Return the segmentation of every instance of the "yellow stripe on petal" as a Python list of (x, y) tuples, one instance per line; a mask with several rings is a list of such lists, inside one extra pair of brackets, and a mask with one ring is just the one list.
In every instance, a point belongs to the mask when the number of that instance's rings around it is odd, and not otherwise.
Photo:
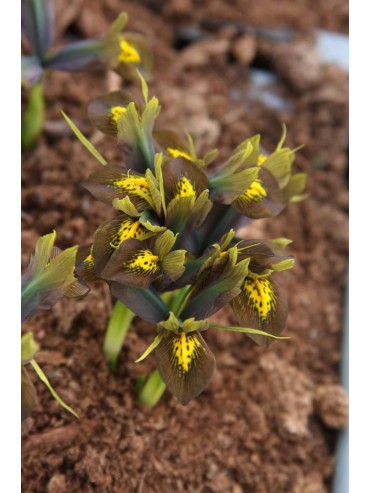
[(120, 63), (133, 64), (138, 64), (141, 62), (141, 58), (139, 53), (135, 47), (132, 44), (125, 40), (120, 41), (120, 50), (121, 50), (118, 58)]
[(177, 182), (176, 187), (177, 192), (176, 193), (175, 198), (184, 197), (191, 197), (196, 195), (196, 192), (194, 187), (188, 178), (184, 177), (183, 177)]
[(172, 342), (173, 346), (173, 356), (174, 362), (178, 369), (180, 374), (188, 372), (194, 362), (200, 355), (204, 350), (200, 342), (194, 334), (187, 334), (183, 332), (176, 338), (173, 338)]
[(247, 202), (257, 202), (267, 197), (267, 192), (263, 186), (261, 180), (257, 179), (258, 180), (253, 181), (246, 191), (238, 198), (241, 199)]
[(257, 165), (260, 166), (266, 161), (267, 158), (268, 157), (262, 154), (259, 154), (257, 162)]
[(110, 115), (112, 119), (116, 124), (121, 115), (127, 112), (127, 108), (120, 106), (115, 106), (110, 109)]
[(190, 155), (185, 151), (179, 149), (173, 148), (168, 147), (167, 150), (168, 153), (174, 158), (182, 157), (187, 160), (192, 161), (192, 159)]
[(142, 250), (135, 254), (133, 258), (124, 264), (127, 269), (135, 272), (156, 273), (159, 269), (159, 256), (153, 255), (152, 251), (148, 250)]
[(247, 278), (244, 283), (243, 288), (248, 300), (249, 305), (258, 313), (258, 317), (262, 322), (266, 320), (276, 305), (276, 297), (273, 285), (267, 278)]

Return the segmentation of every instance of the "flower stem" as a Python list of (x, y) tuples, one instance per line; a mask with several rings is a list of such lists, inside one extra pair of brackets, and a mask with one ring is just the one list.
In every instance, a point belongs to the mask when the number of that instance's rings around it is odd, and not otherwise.
[(44, 123), (45, 104), (43, 82), (41, 81), (31, 86), (28, 99), (28, 106), (23, 116), (22, 121), (21, 150), (23, 151), (28, 149), (34, 145), (38, 139), (42, 131)]
[(166, 386), (159, 374), (158, 370), (154, 370), (150, 375), (144, 385), (139, 394), (139, 402), (143, 405), (147, 407), (153, 408), (159, 401), (163, 394), (166, 388)]
[(108, 359), (111, 372), (115, 372), (117, 365), (118, 357), (120, 353), (130, 326), (135, 315), (135, 314), (120, 301), (116, 301), (116, 302), (111, 315), (106, 332), (103, 347), (103, 352)]

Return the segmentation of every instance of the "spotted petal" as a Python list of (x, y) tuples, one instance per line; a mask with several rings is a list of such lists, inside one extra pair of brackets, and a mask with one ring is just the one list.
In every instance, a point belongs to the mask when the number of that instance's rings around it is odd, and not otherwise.
[(127, 239), (118, 247), (112, 255), (101, 273), (102, 278), (109, 280), (131, 285), (139, 287), (146, 288), (156, 279), (161, 276), (160, 259), (145, 243), (135, 239)]
[(137, 218), (132, 218), (126, 215), (119, 219), (111, 220), (106, 222), (98, 228), (94, 236), (93, 252), (95, 261), (95, 268), (98, 275), (100, 275), (111, 256), (121, 244), (123, 241), (130, 239), (135, 239), (144, 240), (155, 234), (145, 228)]
[[(232, 300), (231, 304), (238, 321), (241, 326), (249, 327), (258, 329), (279, 337), (285, 326), (287, 318), (287, 302), (278, 285), (271, 275), (270, 277), (247, 277), (242, 285), (240, 294)], [(274, 339), (260, 335), (246, 334), (263, 347), (268, 347)]]
[[(118, 131), (117, 122), (120, 116), (125, 112), (128, 104), (134, 100), (132, 96), (128, 92), (120, 91), (115, 91), (96, 99), (88, 106), (88, 116), (95, 126), (102, 132), (108, 135), (117, 137)], [(134, 105), (139, 105), (136, 101)]]
[(248, 217), (254, 219), (272, 217), (280, 213), (284, 207), (284, 201), (276, 180), (270, 172), (262, 168), (259, 168), (258, 176), (238, 198), (231, 203), (239, 212)]
[(148, 184), (146, 178), (138, 174), (131, 173), (115, 165), (105, 165), (107, 166), (101, 167), (90, 175), (89, 179), (84, 184), (85, 188), (97, 199), (109, 204), (116, 198), (121, 199), (128, 196), (135, 207), (140, 211), (149, 208), (152, 203)]
[(77, 277), (80, 281), (88, 283), (95, 282), (98, 278), (96, 273), (95, 264), (95, 260), (93, 254), (92, 245), (87, 245), (85, 246), (80, 246), (77, 251), (76, 260), (75, 270)]
[(215, 358), (202, 337), (199, 332), (194, 332), (188, 333), (182, 332), (178, 335), (165, 331), (164, 336), (160, 343), (155, 350), (156, 365), (161, 377), (169, 389), (180, 401), (184, 405), (201, 393), (210, 381), (213, 375), (215, 367)]

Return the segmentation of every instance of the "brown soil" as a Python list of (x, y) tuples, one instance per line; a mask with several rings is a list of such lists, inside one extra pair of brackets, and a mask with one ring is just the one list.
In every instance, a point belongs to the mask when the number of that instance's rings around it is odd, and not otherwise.
[[(130, 15), (129, 28), (144, 33), (153, 47), (156, 65), (149, 92), (158, 96), (162, 104), (161, 125), (189, 130), (203, 149), (218, 147), (223, 158), (243, 139), (261, 132), (265, 149), (272, 150), (280, 136), (282, 120), (288, 126), (288, 146), (306, 145), (297, 155), (297, 169), (309, 174), (310, 199), (289, 206), (277, 219), (254, 221), (240, 233), (246, 238), (288, 237), (294, 241), (290, 249), (297, 257), (296, 268), (280, 276), (290, 301), (290, 316), (286, 333), (292, 340), (276, 342), (266, 351), (241, 334), (210, 331), (205, 335), (217, 361), (217, 373), (204, 393), (185, 407), (167, 392), (155, 410), (139, 406), (134, 383), (138, 376), (153, 369), (152, 357), (140, 364), (133, 363), (151, 341), (154, 327), (138, 319), (129, 333), (116, 374), (111, 376), (100, 350), (112, 302), (107, 286), (99, 283), (85, 299), (75, 302), (63, 299), (52, 309), (27, 322), (24, 329), (32, 329), (42, 348), (38, 360), (59, 394), (81, 415), (78, 421), (59, 407), (40, 382), (35, 380), (40, 400), (24, 432), (22, 451), (22, 480), (24, 493), (98, 492), (103, 493), (164, 493), (181, 492), (204, 493), (330, 493), (335, 457), (336, 430), (347, 425), (347, 400), (339, 385), (340, 354), (343, 313), (343, 292), (346, 282), (348, 230), (347, 156), (348, 148), (348, 76), (340, 67), (320, 64), (312, 44), (314, 27), (346, 32), (348, 24), (348, 2), (325, 0), (233, 2), (187, 0), (162, 2), (150, 0), (122, 5)], [(56, 229), (58, 247), (91, 242), (96, 227), (112, 216), (110, 208), (94, 200), (80, 184), (98, 165), (69, 132), (59, 116), (62, 108), (85, 132), (109, 161), (118, 157), (115, 141), (94, 131), (85, 116), (88, 103), (116, 83), (113, 76), (98, 70), (87, 73), (53, 73), (47, 82), (47, 129), (35, 148), (22, 157), (22, 263), (25, 267), (38, 236)], [(120, 0), (80, 1), (62, 9), (66, 2), (59, 1), (58, 42), (63, 42), (75, 35), (88, 36), (101, 34), (122, 8)], [(252, 95), (248, 64), (271, 68), (278, 75), (277, 91), (291, 107), (280, 112), (267, 107)], [(293, 26), (295, 36), (290, 43), (277, 43), (256, 36), (254, 30), (241, 34), (234, 21), (262, 27)], [(187, 27), (198, 26), (203, 37), (186, 46)], [(224, 310), (215, 316), (219, 322), (236, 323), (230, 311)]]

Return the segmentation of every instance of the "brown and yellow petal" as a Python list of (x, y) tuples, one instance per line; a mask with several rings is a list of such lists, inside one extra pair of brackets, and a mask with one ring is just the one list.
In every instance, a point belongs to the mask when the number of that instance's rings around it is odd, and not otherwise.
[(120, 116), (127, 111), (126, 107), (130, 103), (134, 101), (133, 97), (128, 93), (123, 91), (115, 91), (96, 99), (88, 106), (88, 115), (93, 124), (102, 132), (108, 135), (117, 136), (118, 131), (117, 124)]
[(180, 156), (167, 162), (163, 167), (164, 186), (167, 199), (168, 201), (176, 197), (181, 197), (198, 196), (200, 193), (208, 188), (208, 179), (206, 173), (198, 166)]
[(93, 256), (92, 245), (86, 246), (80, 246), (77, 251), (76, 260), (75, 270), (77, 278), (82, 281), (88, 283), (94, 282), (98, 279), (95, 268), (95, 261)]
[(157, 368), (163, 380), (169, 389), (183, 404), (187, 404), (191, 400), (200, 394), (208, 384), (213, 375), (215, 367), (215, 359), (213, 355), (200, 333), (195, 331), (190, 333), (182, 332), (178, 335), (168, 332), (157, 347), (155, 353)]
[(271, 173), (261, 167), (259, 169), (258, 176), (238, 198), (231, 203), (239, 212), (248, 217), (254, 219), (271, 217), (275, 216), (281, 212), (285, 205), (283, 199), (281, 192), (275, 179)]
[(119, 246), (112, 255), (101, 273), (102, 277), (107, 280), (115, 281), (140, 287), (147, 287), (156, 279), (161, 276), (160, 259), (145, 243), (135, 239), (128, 239)]
[(149, 208), (152, 201), (149, 186), (147, 180), (144, 176), (126, 171), (119, 167), (114, 165), (107, 165), (101, 167), (90, 176), (88, 180), (84, 183), (85, 188), (96, 198), (106, 203), (111, 204), (114, 199), (121, 199), (127, 196), (130, 198), (134, 206), (140, 211)]
[[(247, 277), (242, 284), (240, 294), (232, 300), (231, 304), (240, 325), (246, 327), (262, 330), (276, 336), (280, 335), (286, 325), (287, 315), (287, 303), (277, 283), (271, 277), (259, 277)], [(260, 335), (247, 334), (261, 346), (267, 347), (272, 343), (273, 339)]]
[(94, 244), (93, 248), (96, 268), (97, 273), (100, 273), (107, 263), (114, 252), (125, 240), (132, 239), (137, 239), (142, 240), (154, 235), (155, 234), (144, 227), (137, 218), (132, 218), (128, 216), (123, 216), (122, 218), (108, 221), (99, 227), (96, 232), (94, 238)]

